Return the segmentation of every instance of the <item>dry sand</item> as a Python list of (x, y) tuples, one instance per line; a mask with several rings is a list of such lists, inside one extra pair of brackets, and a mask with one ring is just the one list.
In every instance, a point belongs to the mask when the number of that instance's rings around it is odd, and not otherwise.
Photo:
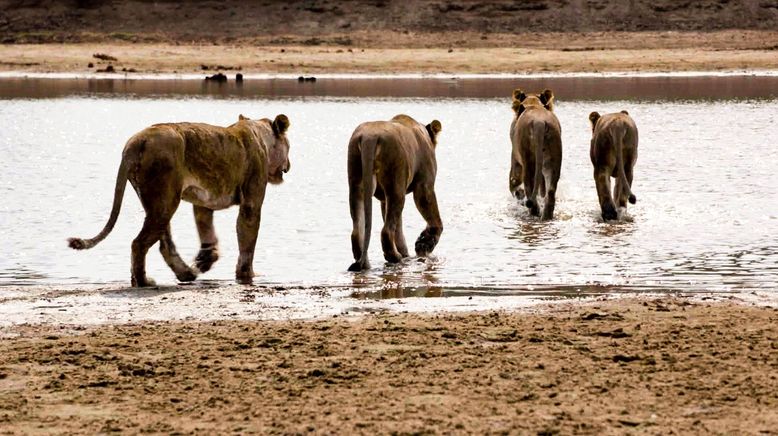
[(774, 434), (778, 428), (778, 309), (725, 303), (696, 302), (681, 298), (629, 298), (583, 304), (567, 303), (531, 313), (492, 312), (463, 315), (388, 314), (314, 321), (260, 322), (237, 321), (154, 323), (92, 327), (54, 326), (17, 326), (0, 345), (0, 433), (74, 432), (257, 433), (322, 433), (367, 434), (379, 433), (664, 434), (716, 433), (739, 434)]
[[(110, 43), (106, 44), (72, 44), (0, 45), (0, 71), (94, 73), (111, 65), (117, 72), (128, 71), (130, 75), (138, 73), (193, 73), (212, 74), (216, 71), (271, 74), (373, 73), (384, 74), (417, 73), (513, 73), (630, 72), (738, 71), (778, 70), (778, 52), (771, 50), (748, 50), (693, 48), (600, 49), (504, 48), (462, 48), (451, 51), (440, 48), (361, 48), (289, 46), (214, 46)], [(92, 57), (99, 53), (116, 57), (118, 61), (102, 61)]]

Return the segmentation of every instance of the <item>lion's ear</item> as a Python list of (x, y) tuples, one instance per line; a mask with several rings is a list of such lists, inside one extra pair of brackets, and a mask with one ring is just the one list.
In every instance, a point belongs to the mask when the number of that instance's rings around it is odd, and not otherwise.
[(589, 118), (590, 121), (591, 123), (593, 131), (595, 127), (597, 122), (600, 118), (601, 117), (599, 113), (595, 111), (590, 113)]
[(436, 142), (436, 138), (438, 134), (442, 131), (442, 124), (437, 120), (433, 120), (432, 122), (425, 126), (428, 133), (434, 144)]
[(518, 100), (514, 100), (512, 107), (517, 116), (521, 115), (521, 114), (525, 109), (524, 105), (520, 102)]
[(539, 96), (540, 101), (544, 105), (547, 110), (553, 111), (553, 105), (554, 107), (553, 99), (554, 101), (554, 96), (553, 92), (549, 89), (545, 89)]
[(442, 130), (442, 126), (441, 122), (437, 120), (433, 120), (428, 126), (429, 128), (434, 134), (436, 137)]
[(286, 115), (281, 114), (276, 117), (272, 123), (272, 127), (273, 131), (276, 135), (281, 135), (285, 133), (290, 125), (290, 121)]
[(518, 88), (513, 90), (513, 99), (519, 102), (524, 102), (522, 101), (526, 98), (526, 94), (520, 89)]
[(245, 115), (239, 114), (239, 116), (238, 121), (247, 120), (249, 120), (249, 118), (244, 116)]
[(629, 115), (628, 111), (627, 110), (624, 110), (620, 111), (622, 114)]

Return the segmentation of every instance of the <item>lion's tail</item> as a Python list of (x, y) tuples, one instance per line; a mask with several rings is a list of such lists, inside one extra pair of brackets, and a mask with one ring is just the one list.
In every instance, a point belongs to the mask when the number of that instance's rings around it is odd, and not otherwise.
[(536, 196), (539, 191), (539, 187), (543, 176), (542, 172), (543, 160), (543, 151), (545, 144), (545, 140), (546, 126), (545, 122), (539, 121), (533, 121), (531, 128), (531, 133), (535, 147), (535, 167), (533, 187), (531, 193), (528, 193), (528, 198), (526, 202), (527, 206), (531, 208), (537, 201)]
[(72, 238), (68, 238), (68, 243), (69, 247), (78, 250), (90, 249), (103, 240), (112, 230), (116, 222), (120, 212), (125, 188), (128, 178), (127, 161), (123, 159), (119, 167), (115, 188), (113, 205), (109, 219), (105, 226), (99, 234), (90, 239)]
[(628, 199), (631, 204), (636, 204), (636, 196), (632, 193), (630, 184), (627, 179), (624, 166), (623, 147), (624, 138), (627, 130), (625, 124), (616, 124), (621, 128), (614, 129), (610, 129), (612, 143), (616, 150), (618, 177), (622, 183), (621, 184), (628, 195)]

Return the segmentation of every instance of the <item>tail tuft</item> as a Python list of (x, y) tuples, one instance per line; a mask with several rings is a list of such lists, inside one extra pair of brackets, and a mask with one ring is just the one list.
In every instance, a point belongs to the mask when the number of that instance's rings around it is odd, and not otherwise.
[(636, 202), (636, 196), (634, 194), (630, 194), (629, 197), (629, 201), (631, 204), (635, 204)]
[(82, 250), (86, 249), (91, 248), (91, 245), (86, 241), (82, 239), (78, 238), (68, 238), (68, 244), (70, 248), (78, 250)]

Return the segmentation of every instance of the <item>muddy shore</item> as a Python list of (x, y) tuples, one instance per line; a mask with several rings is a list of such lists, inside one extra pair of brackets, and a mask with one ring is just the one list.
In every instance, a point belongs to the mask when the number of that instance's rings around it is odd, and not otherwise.
[(88, 433), (116, 431), (202, 433), (220, 432), (267, 433), (497, 433), (681, 434), (698, 433), (774, 434), (778, 421), (778, 308), (668, 297), (660, 298), (635, 297), (584, 303), (568, 303), (522, 312), (486, 312), (466, 314), (383, 314), (309, 321), (267, 321), (163, 322), (82, 327), (70, 325), (21, 325), (0, 342), (0, 433), (15, 434), (45, 431)]

